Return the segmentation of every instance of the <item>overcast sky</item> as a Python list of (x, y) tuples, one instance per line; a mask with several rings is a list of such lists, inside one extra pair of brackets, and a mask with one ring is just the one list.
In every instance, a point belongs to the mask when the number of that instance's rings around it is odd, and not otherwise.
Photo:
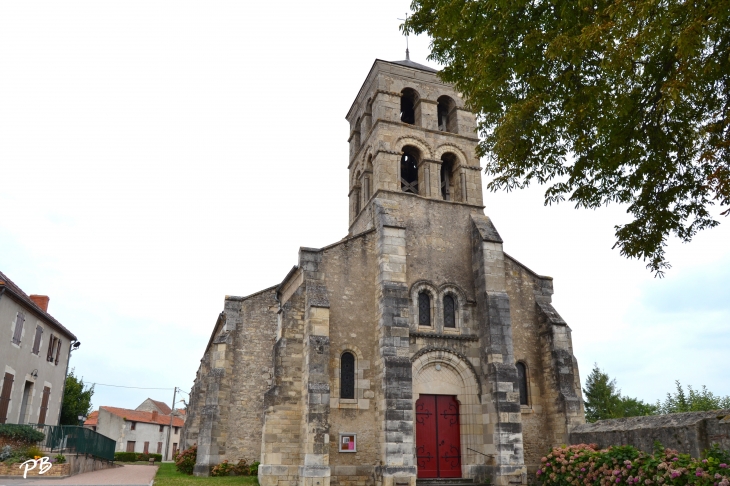
[[(296, 261), (299, 246), (321, 247), (341, 239), (347, 232), (348, 125), (344, 118), (375, 58), (403, 60), (406, 42), (397, 29), (410, 3), (403, 0), (356, 2), (215, 2), (160, 1), (16, 2), (0, 0), (0, 268), (26, 292), (50, 295), (49, 312), (77, 335), (82, 344), (70, 363), (85, 382), (168, 389), (140, 390), (96, 386), (93, 404), (134, 408), (147, 397), (170, 402), (175, 385), (188, 392), (225, 295), (247, 295), (280, 282)], [(485, 205), (504, 240), (505, 251), (540, 274), (554, 276), (554, 305), (573, 329), (573, 342), (583, 381), (595, 362), (617, 380), (624, 394), (653, 402), (674, 389), (674, 380), (729, 395), (728, 352), (730, 340), (730, 219), (686, 245), (671, 240), (667, 255), (673, 266), (664, 280), (655, 279), (639, 261), (626, 261), (613, 249), (613, 225), (627, 221), (623, 207), (577, 211), (567, 204), (544, 208), (541, 187), (513, 193), (485, 193)], [(428, 38), (411, 38), (411, 59), (428, 65)]]

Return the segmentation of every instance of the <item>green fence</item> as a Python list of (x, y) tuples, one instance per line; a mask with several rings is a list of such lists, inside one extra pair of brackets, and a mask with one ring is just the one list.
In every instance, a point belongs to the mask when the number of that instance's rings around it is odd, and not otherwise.
[(90, 429), (78, 426), (56, 426), (31, 424), (27, 425), (3, 424), (0, 428), (0, 441), (20, 447), (24, 445), (35, 445), (45, 452), (51, 454), (65, 453), (90, 455), (102, 459), (113, 461), (116, 442), (112, 439), (102, 435)]

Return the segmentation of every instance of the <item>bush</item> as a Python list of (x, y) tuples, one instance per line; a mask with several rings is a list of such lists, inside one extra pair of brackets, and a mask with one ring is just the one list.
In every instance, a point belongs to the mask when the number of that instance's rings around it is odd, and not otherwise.
[(114, 456), (114, 460), (116, 461), (127, 462), (135, 462), (137, 459), (137, 453), (131, 452), (116, 452)]
[(149, 459), (150, 455), (147, 453), (137, 453), (135, 461), (142, 461), (147, 462)]
[(151, 458), (155, 458), (153, 459), (157, 462), (161, 462), (162, 460), (162, 454), (151, 453), (147, 456), (149, 456), (148, 461), (150, 457)]
[(257, 476), (258, 474), (258, 468), (260, 464), (260, 462), (258, 461), (254, 461), (249, 468), (249, 474), (252, 476)]
[(229, 476), (234, 470), (235, 466), (231, 464), (225, 459), (223, 462), (215, 466), (211, 470), (211, 476)]
[(240, 459), (238, 463), (233, 467), (233, 474), (243, 476), (248, 476), (250, 473), (250, 467), (245, 459)]
[(537, 472), (537, 476), (544, 486), (630, 486), (634, 485), (649, 486), (730, 486), (730, 472), (727, 452), (715, 447), (705, 452), (705, 459), (697, 459), (657, 445), (653, 454), (648, 454), (631, 446), (622, 446), (599, 450), (595, 444), (589, 445), (582, 444), (570, 446), (556, 447), (545, 457), (541, 458), (541, 465)]
[(193, 446), (179, 453), (175, 462), (178, 471), (185, 474), (192, 475), (194, 467), (196, 462), (197, 454), (197, 445), (193, 445)]
[(45, 455), (44, 454), (40, 449), (40, 448), (35, 445), (32, 445), (22, 450), (23, 455), (28, 459), (36, 459), (41, 457)]
[(20, 444), (30, 444), (42, 441), (45, 437), (44, 433), (28, 425), (6, 424), (0, 424), (0, 437), (4, 438), (13, 442)]
[(66, 463), (66, 457), (62, 454), (57, 454), (54, 459), (57, 464), (62, 464)]

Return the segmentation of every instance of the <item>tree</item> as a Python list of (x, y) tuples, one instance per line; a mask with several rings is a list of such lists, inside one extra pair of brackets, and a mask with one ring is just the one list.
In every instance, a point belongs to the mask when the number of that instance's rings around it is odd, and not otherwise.
[(663, 403), (657, 402), (656, 406), (660, 413), (665, 414), (686, 412), (707, 411), (723, 409), (730, 409), (730, 396), (723, 397), (715, 395), (711, 392), (703, 385), (701, 391), (695, 391), (692, 387), (688, 385), (688, 394), (685, 393), (678, 379), (676, 385), (677, 389), (674, 395), (668, 393), (666, 399)]
[(66, 380), (62, 406), (60, 424), (63, 425), (79, 425), (78, 416), (88, 416), (92, 408), (91, 398), (94, 392), (94, 386), (85, 387), (83, 378), (77, 378), (74, 374), (74, 369), (72, 368), (67, 375)]
[(616, 418), (619, 414), (621, 400), (620, 391), (616, 389), (616, 382), (600, 369), (596, 363), (586, 380), (586, 388), (583, 388), (586, 420), (589, 422), (593, 422), (604, 419)]
[(486, 172), (495, 177), (488, 185), (490, 190), (524, 188), (534, 181), (547, 185), (545, 205), (570, 200), (577, 207), (596, 208), (613, 203), (626, 204), (633, 220), (615, 227), (616, 244), (623, 256), (648, 261), (647, 267), (660, 277), (669, 266), (664, 251), (669, 234), (687, 243), (698, 231), (718, 225), (708, 209), (714, 204), (730, 206), (730, 0), (620, 0), (412, 0), (413, 14), (402, 27), (405, 32), (426, 33), (432, 38), (430, 58), (446, 66), (440, 76), (463, 93), (468, 107), (478, 114), (478, 128), (482, 137), (478, 151), (480, 156), (487, 156)]
[(653, 415), (658, 413), (658, 407), (644, 402), (638, 399), (622, 396), (616, 385), (616, 380), (612, 379), (595, 364), (586, 381), (586, 388), (583, 390), (586, 420), (591, 423), (599, 420), (634, 416)]

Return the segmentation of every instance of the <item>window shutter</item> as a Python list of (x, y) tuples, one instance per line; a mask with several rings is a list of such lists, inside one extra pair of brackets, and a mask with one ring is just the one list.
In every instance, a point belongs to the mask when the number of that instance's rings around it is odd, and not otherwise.
[(40, 412), (38, 422), (39, 426), (45, 424), (45, 422), (51, 390), (50, 387), (45, 386), (43, 390), (43, 394)]
[(127, 452), (135, 452), (135, 441), (128, 441), (127, 444)]
[(143, 453), (145, 454), (149, 454), (149, 443), (150, 442), (146, 441), (144, 443), (144, 448)]
[(49, 340), (49, 344), (47, 352), (47, 356), (46, 358), (49, 362), (53, 360), (53, 353), (55, 346), (55, 340), (56, 340), (55, 336), (51, 335)]
[(25, 318), (24, 314), (22, 312), (18, 312), (16, 319), (16, 324), (12, 341), (16, 344), (20, 344), (21, 340), (22, 331)]
[(36, 331), (34, 340), (33, 351), (32, 349), (33, 354), (34, 354), (38, 355), (40, 351), (41, 337), (43, 332), (43, 328), (39, 325), (36, 327)]
[(62, 340), (58, 339), (57, 350), (55, 361), (54, 365), (58, 365), (61, 353)]
[(157, 454), (161, 454), (162, 450), (162, 442), (158, 442), (157, 449)]
[(0, 394), (0, 424), (6, 423), (7, 416), (10, 400), (11, 391), (14, 378), (12, 374), (5, 372), (2, 388), (2, 392)]

